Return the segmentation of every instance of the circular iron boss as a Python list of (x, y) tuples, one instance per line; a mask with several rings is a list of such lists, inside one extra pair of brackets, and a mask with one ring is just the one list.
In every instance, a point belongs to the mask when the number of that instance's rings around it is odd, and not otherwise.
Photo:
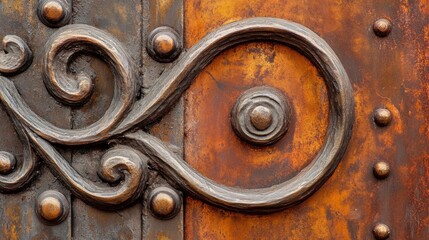
[(263, 86), (252, 88), (246, 91), (238, 98), (234, 107), (231, 113), (231, 123), (234, 130), (239, 137), (247, 142), (259, 145), (269, 145), (279, 140), (287, 131), (290, 120), (291, 109), (288, 102), (280, 91), (271, 87)]

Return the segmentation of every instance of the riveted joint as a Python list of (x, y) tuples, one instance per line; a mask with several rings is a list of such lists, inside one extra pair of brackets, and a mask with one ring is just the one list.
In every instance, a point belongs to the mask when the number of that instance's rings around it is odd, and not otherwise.
[(168, 187), (156, 187), (149, 195), (149, 199), (148, 203), (152, 214), (156, 217), (163, 220), (167, 220), (173, 218), (177, 215), (180, 210), (181, 206), (181, 199), (177, 192), (172, 189)]
[(383, 161), (382, 161), (375, 163), (373, 167), (373, 172), (374, 176), (378, 179), (384, 179), (388, 177), (390, 173), (390, 169), (389, 164)]
[(373, 30), (375, 34), (379, 37), (384, 37), (388, 36), (391, 33), (392, 29), (392, 22), (389, 20), (385, 18), (380, 18), (375, 21), (373, 25)]
[(374, 121), (379, 127), (383, 127), (388, 126), (391, 122), (393, 117), (391, 111), (385, 108), (379, 108), (375, 110), (373, 114)]
[(57, 28), (65, 25), (69, 23), (71, 19), (72, 13), (72, 8), (70, 0), (40, 0), (38, 5), (37, 12), (39, 18), (42, 23), (49, 27)]
[(376, 240), (385, 240), (389, 238), (390, 236), (390, 228), (386, 225), (382, 223), (379, 223), (375, 225), (373, 229), (373, 234)]
[(155, 29), (150, 33), (148, 38), (147, 45), (147, 50), (150, 56), (156, 61), (166, 63), (174, 61), (180, 54), (182, 50), (182, 41), (180, 35), (175, 30), (171, 28), (166, 26), (162, 26)]
[(61, 193), (57, 191), (52, 190), (48, 190), (39, 195), (36, 202), (35, 206), (35, 210), (37, 215), (41, 221), (47, 225), (56, 225), (60, 223), (66, 219), (68, 215), (70, 207), (68, 202), (65, 196)]

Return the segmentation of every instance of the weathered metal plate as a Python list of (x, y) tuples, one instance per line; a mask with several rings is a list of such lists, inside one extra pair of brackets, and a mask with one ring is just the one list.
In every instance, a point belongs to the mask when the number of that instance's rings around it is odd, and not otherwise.
[[(40, 164), (35, 176), (22, 192), (10, 194), (0, 193), (0, 239), (66, 239), (71, 237), (71, 214), (58, 226), (47, 226), (41, 223), (35, 212), (35, 202), (39, 194), (46, 190), (55, 189), (65, 194), (70, 202), (69, 194), (56, 177), (51, 174), (47, 167)], [(40, 22), (36, 14), (38, 0), (31, 1), (0, 1), (0, 39), (8, 35), (16, 35), (22, 38), (31, 48), (34, 60), (42, 57), (43, 53), (42, 49), (46, 39), (56, 30), (47, 28)], [(40, 77), (40, 63), (35, 61), (24, 73), (10, 77), (24, 98), (31, 99), (28, 103), (33, 110), (39, 114), (45, 116), (47, 120), (60, 127), (70, 127), (70, 111), (50, 97)], [(8, 151), (12, 153), (21, 161), (30, 161), (24, 158), (23, 149), (24, 144), (20, 142), (11, 121), (2, 105), (0, 116), (0, 127), (1, 131), (0, 146), (0, 151)], [(70, 152), (63, 151), (65, 157), (70, 161)]]
[[(140, 1), (113, 2), (105, 0), (97, 0), (95, 1), (73, 1), (73, 7), (74, 11), (72, 22), (78, 24), (87, 24), (105, 30), (113, 35), (126, 46), (134, 62), (138, 64), (141, 60), (141, 55), (142, 47), (140, 43), (141, 39), (142, 19), (141, 20), (142, 8)], [(137, 203), (126, 209), (112, 212), (98, 209), (88, 205), (75, 197), (73, 204), (73, 238), (78, 239), (141, 239), (142, 233), (142, 219), (141, 215), (142, 205)], [(111, 101), (113, 92), (114, 84), (112, 73), (106, 64), (93, 57), (86, 57), (81, 61), (81, 65), (89, 65), (93, 70), (96, 76), (94, 92), (89, 101), (81, 108), (73, 109), (73, 127), (77, 128), (89, 125), (99, 119), (105, 112)], [(99, 168), (99, 161), (108, 148), (104, 147), (86, 149), (78, 148), (73, 153), (73, 166), (84, 176), (94, 181), (100, 181), (97, 175), (97, 171)]]
[[(227, 23), (251, 17), (262, 16), (277, 17), (297, 22), (309, 28), (325, 39), (339, 57), (345, 68), (353, 85), (356, 117), (353, 135), (346, 154), (331, 178), (312, 196), (302, 203), (282, 212), (268, 215), (246, 215), (215, 208), (192, 198), (187, 198), (185, 221), (186, 239), (373, 239), (372, 228), (378, 221), (390, 226), (392, 239), (423, 239), (429, 232), (427, 225), (428, 218), (427, 183), (429, 179), (427, 162), (428, 138), (428, 91), (427, 56), (428, 42), (427, 17), (428, 10), (426, 2), (358, 1), (227, 1), (190, 0), (185, 2), (185, 38), (188, 49), (206, 34)], [(274, 185), (296, 174), (310, 161), (323, 143), (327, 121), (327, 96), (323, 82), (312, 65), (301, 55), (292, 49), (273, 43), (258, 42), (241, 45), (226, 51), (216, 58), (199, 76), (186, 94), (185, 127), (185, 159), (206, 176), (214, 180), (231, 186), (262, 187)], [(281, 141), (269, 147), (255, 147), (242, 142), (233, 132), (228, 117), (238, 95), (250, 87), (265, 84), (279, 88), (288, 96), (295, 111), (289, 130)], [(372, 113), (378, 107), (387, 107), (393, 114), (393, 121), (389, 126), (382, 128), (374, 125)], [(393, 24), (392, 34), (384, 38), (377, 37), (372, 30), (373, 21), (382, 17), (390, 19)], [(373, 165), (378, 161), (385, 161), (390, 165), (391, 173), (386, 180), (376, 180), (373, 175)]]

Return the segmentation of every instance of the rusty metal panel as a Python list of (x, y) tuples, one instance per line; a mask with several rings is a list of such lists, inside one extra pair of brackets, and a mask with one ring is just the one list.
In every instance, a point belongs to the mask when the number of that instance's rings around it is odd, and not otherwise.
[[(391, 239), (424, 239), (428, 233), (427, 222), (428, 204), (425, 198), (425, 184), (428, 180), (427, 155), (427, 81), (427, 9), (425, 1), (351, 1), (216, 1), (192, 0), (185, 2), (185, 30), (186, 48), (190, 48), (209, 32), (225, 24), (246, 18), (265, 16), (287, 19), (304, 25), (325, 39), (339, 57), (345, 68), (353, 85), (355, 104), (355, 120), (352, 138), (345, 156), (332, 176), (315, 194), (302, 203), (281, 212), (267, 215), (241, 214), (216, 208), (192, 198), (186, 200), (185, 232), (188, 239), (373, 239), (373, 226), (380, 222), (389, 226)], [(236, 46), (219, 55), (199, 76), (186, 94), (185, 127), (185, 159), (205, 176), (227, 185), (251, 188), (271, 186), (296, 175), (316, 154), (324, 140), (327, 123), (327, 94), (323, 81), (313, 65), (296, 50), (274, 43), (258, 42)], [(288, 97), (294, 110), (290, 128), (282, 140), (268, 147), (257, 147), (243, 142), (234, 133), (228, 118), (238, 96), (246, 89), (261, 85), (270, 85), (283, 91)], [(373, 33), (373, 24), (377, 18), (388, 18), (392, 23), (391, 34), (382, 38)], [(374, 111), (378, 108), (387, 108), (394, 116), (389, 126), (381, 127), (374, 123)], [(385, 180), (377, 180), (373, 174), (373, 165), (381, 160), (389, 164), (391, 173)]]

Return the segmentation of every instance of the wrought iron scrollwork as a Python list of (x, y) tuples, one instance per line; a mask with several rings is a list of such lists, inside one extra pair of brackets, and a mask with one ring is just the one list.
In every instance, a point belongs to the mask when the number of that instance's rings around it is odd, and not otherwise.
[[(253, 18), (232, 23), (224, 26), (209, 34), (187, 51), (183, 53), (171, 68), (160, 76), (156, 83), (145, 96), (136, 101), (137, 77), (131, 60), (122, 44), (109, 34), (88, 25), (71, 25), (60, 28), (50, 39), (45, 48), (46, 53), (43, 62), (43, 70), (46, 87), (54, 97), (67, 104), (79, 104), (84, 102), (91, 93), (93, 87), (91, 77), (82, 72), (73, 75), (66, 71), (70, 60), (76, 53), (89, 52), (97, 55), (108, 63), (114, 73), (115, 88), (111, 105), (103, 116), (94, 124), (78, 129), (63, 129), (53, 125), (34, 113), (20, 96), (13, 83), (5, 77), (0, 77), (0, 98), (10, 113), (16, 120), (16, 128), (24, 132), (27, 139), (42, 158), (70, 189), (78, 197), (93, 205), (112, 208), (123, 207), (140, 197), (145, 187), (148, 165), (160, 172), (171, 184), (193, 196), (220, 207), (245, 212), (271, 212), (299, 203), (316, 191), (329, 177), (337, 166), (345, 151), (350, 138), (354, 117), (353, 91), (347, 75), (339, 59), (326, 42), (310, 30), (296, 23), (274, 18)], [(314, 160), (297, 175), (283, 183), (266, 188), (254, 189), (243, 189), (224, 186), (203, 176), (167, 147), (162, 141), (151, 135), (140, 130), (135, 131), (135, 127), (146, 125), (163, 116), (175, 103), (196, 77), (216, 56), (229, 47), (246, 42), (259, 40), (273, 41), (293, 47), (310, 59), (324, 77), (329, 92), (329, 124), (324, 144)], [(96, 185), (80, 176), (55, 149), (52, 144), (75, 145), (85, 145), (113, 139), (118, 144), (103, 156), (99, 177), (110, 183), (119, 182), (116, 186), (106, 187)], [(4, 180), (0, 177), (0, 186)]]
[(23, 39), (17, 36), (13, 35), (8, 35), (3, 38), (2, 44), (3, 46), (3, 51), (0, 51), (0, 73), (7, 74), (17, 73), (25, 70), (31, 64), (32, 60), (32, 53), (30, 49), (26, 43)]
[(34, 170), (37, 164), (37, 158), (36, 154), (32, 148), (29, 141), (28, 136), (24, 131), (24, 127), (13, 117), (12, 118), (19, 137), (24, 146), (23, 147), (23, 158), (17, 158), (12, 154), (7, 152), (3, 152), (0, 157), (1, 158), (7, 157), (8, 159), (14, 158), (14, 162), (10, 169), (6, 172), (0, 173), (0, 192), (12, 192), (22, 188), (32, 179)]

